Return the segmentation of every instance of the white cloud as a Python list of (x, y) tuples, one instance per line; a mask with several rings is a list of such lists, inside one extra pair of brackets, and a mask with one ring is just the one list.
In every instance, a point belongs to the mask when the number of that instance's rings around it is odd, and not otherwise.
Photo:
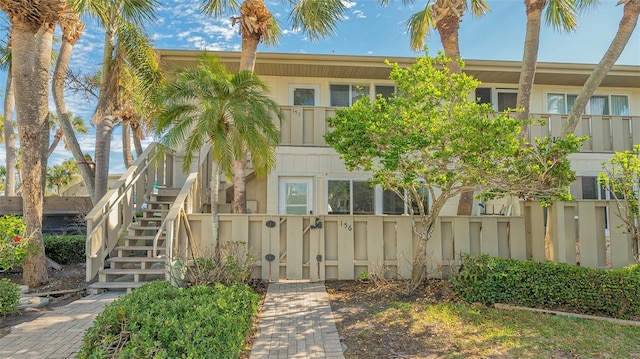
[(179, 39), (183, 39), (190, 36), (191, 35), (191, 31), (184, 31), (179, 33), (175, 36)]
[(348, 9), (353, 7), (356, 6), (356, 2), (355, 1), (343, 0), (342, 0), (342, 4)]
[(353, 13), (357, 18), (364, 19), (368, 17), (360, 10), (354, 10)]

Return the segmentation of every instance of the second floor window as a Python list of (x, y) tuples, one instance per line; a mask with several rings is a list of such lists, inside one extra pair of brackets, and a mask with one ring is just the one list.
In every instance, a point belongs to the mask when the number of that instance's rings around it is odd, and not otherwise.
[[(629, 105), (628, 96), (624, 95), (593, 95), (590, 99), (585, 109), (585, 114), (598, 115), (606, 115), (623, 116), (629, 114)], [(577, 98), (577, 95), (573, 94), (555, 93), (547, 93), (547, 112), (553, 114), (566, 114), (570, 113)]]
[(335, 84), (330, 86), (330, 106), (341, 107), (349, 107), (354, 103), (360, 98), (364, 96), (369, 96), (370, 90), (369, 85), (347, 84), (343, 84), (339, 85)]

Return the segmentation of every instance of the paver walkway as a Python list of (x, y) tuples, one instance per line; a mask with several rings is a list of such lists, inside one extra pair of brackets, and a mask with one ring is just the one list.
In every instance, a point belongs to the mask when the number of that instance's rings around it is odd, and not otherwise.
[[(270, 284), (268, 289), (260, 319), (259, 329), (249, 359), (312, 358), (344, 359), (339, 339), (325, 286), (321, 283), (284, 281)], [(103, 310), (104, 306), (124, 294), (121, 292), (107, 292), (96, 295), (90, 295), (55, 309), (31, 321), (16, 325), (7, 336), (0, 338), (0, 359), (49, 359), (74, 358), (81, 347), (83, 334), (92, 324), (95, 317)]]
[(328, 296), (324, 283), (310, 282), (281, 281), (269, 285), (262, 312), (259, 319), (259, 328), (249, 359), (309, 358), (326, 358), (333, 359), (344, 358)]
[(19, 324), (12, 328), (10, 334), (0, 339), (0, 358), (14, 359), (25, 358), (33, 359), (44, 358), (49, 359), (74, 358), (82, 345), (83, 332), (92, 325), (94, 319), (103, 309), (106, 304), (110, 303), (124, 292), (106, 292), (100, 294), (87, 296), (55, 309), (29, 322)]

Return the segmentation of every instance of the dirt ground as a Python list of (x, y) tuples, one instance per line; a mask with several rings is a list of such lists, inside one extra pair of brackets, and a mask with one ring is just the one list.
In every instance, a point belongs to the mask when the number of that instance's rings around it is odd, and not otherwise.
[(446, 357), (446, 353), (441, 352), (442, 347), (437, 345), (437, 341), (425, 341), (425, 337), (433, 336), (438, 334), (426, 332), (414, 332), (407, 330), (407, 322), (410, 318), (399, 318), (391, 322), (378, 318), (376, 314), (384, 311), (390, 308), (412, 303), (426, 304), (431, 303), (442, 303), (456, 300), (454, 295), (445, 281), (435, 280), (429, 280), (415, 290), (413, 294), (409, 295), (406, 285), (402, 282), (391, 282), (378, 286), (367, 282), (349, 281), (330, 281), (326, 282), (327, 289), (338, 332), (342, 343), (346, 347), (345, 355), (346, 359), (355, 358), (380, 359), (395, 358), (435, 358)]
[[(423, 357), (439, 357), (438, 348), (425, 348), (422, 340), (427, 333), (409, 333), (403, 326), (392, 323), (379, 323), (374, 315), (398, 303), (428, 303), (455, 300), (453, 295), (445, 282), (431, 281), (420, 287), (411, 295), (407, 295), (407, 289), (401, 282), (393, 282), (380, 286), (375, 286), (370, 283), (355, 281), (328, 281), (326, 284), (338, 331), (342, 342), (346, 347), (346, 358), (366, 358)], [(12, 326), (34, 319), (58, 306), (66, 304), (81, 297), (86, 294), (85, 270), (84, 263), (74, 265), (64, 265), (61, 270), (49, 270), (50, 281), (46, 285), (32, 289), (30, 293), (53, 293), (62, 291), (77, 290), (70, 293), (48, 295), (50, 302), (46, 308), (35, 310), (21, 311), (5, 318), (0, 318), (0, 337), (7, 334)], [(17, 283), (21, 282), (21, 272), (0, 273), (0, 277), (8, 277)], [(254, 284), (255, 288), (263, 297), (267, 286)]]

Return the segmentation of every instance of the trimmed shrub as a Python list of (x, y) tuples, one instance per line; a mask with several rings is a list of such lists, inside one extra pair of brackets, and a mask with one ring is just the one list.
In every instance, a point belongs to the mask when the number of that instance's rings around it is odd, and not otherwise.
[(4, 317), (17, 311), (19, 300), (20, 291), (19, 286), (8, 279), (2, 278), (0, 281), (0, 316)]
[(82, 235), (68, 235), (64, 236), (60, 235), (49, 235), (43, 237), (45, 252), (48, 257), (57, 263), (62, 264), (73, 264), (85, 262), (86, 257), (85, 253), (86, 249), (86, 236)]
[(108, 305), (102, 313), (97, 316), (92, 327), (85, 334), (78, 358), (238, 358), (244, 348), (246, 335), (250, 332), (260, 297), (245, 285), (225, 286), (221, 284), (210, 286), (195, 286), (187, 289), (173, 287), (167, 282), (150, 282)]
[(476, 257), (466, 256), (463, 260), (463, 264), (460, 270), (452, 279), (453, 288), (459, 297), (468, 302), (479, 302), (489, 305), (500, 303), (538, 308), (556, 309), (565, 311), (627, 319), (640, 319), (640, 266), (633, 265), (623, 269), (613, 270), (595, 269), (554, 262), (520, 261), (512, 259), (503, 259), (484, 255)]

